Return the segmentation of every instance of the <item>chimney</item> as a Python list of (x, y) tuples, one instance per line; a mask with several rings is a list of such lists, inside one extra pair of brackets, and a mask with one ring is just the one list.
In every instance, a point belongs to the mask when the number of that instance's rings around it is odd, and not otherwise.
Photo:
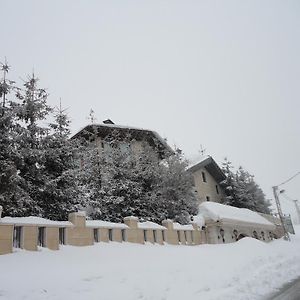
[(107, 119), (103, 121), (104, 124), (108, 124), (112, 125), (115, 124), (112, 120), (108, 119)]

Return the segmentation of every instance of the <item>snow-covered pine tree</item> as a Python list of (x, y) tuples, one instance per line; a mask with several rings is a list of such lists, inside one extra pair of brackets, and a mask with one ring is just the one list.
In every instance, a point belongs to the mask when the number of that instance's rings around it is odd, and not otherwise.
[(45, 90), (37, 87), (38, 79), (33, 75), (24, 83), (24, 89), (18, 91), (16, 95), (18, 102), (12, 104), (16, 113), (18, 124), (16, 128), (17, 139), (16, 141), (17, 149), (22, 159), (17, 166), (20, 176), (24, 185), (24, 190), (29, 197), (22, 205), (19, 209), (19, 215), (26, 216), (31, 214), (34, 215), (42, 215), (42, 211), (40, 206), (41, 194), (44, 188), (46, 180), (44, 175), (45, 151), (43, 147), (43, 140), (46, 136), (49, 128), (41, 126), (41, 124), (45, 119), (51, 110), (47, 103), (48, 94)]
[(270, 213), (270, 203), (266, 200), (265, 195), (261, 189), (258, 185), (254, 180), (254, 176), (252, 175), (241, 167), (240, 166), (236, 174), (237, 180), (237, 196), (241, 203), (242, 207), (247, 208), (254, 211), (265, 213)]
[(226, 197), (224, 199), (223, 204), (225, 204), (237, 207), (242, 207), (236, 193), (237, 186), (236, 179), (236, 175), (235, 173), (234, 175), (232, 162), (225, 158), (223, 163), (222, 164), (222, 170), (226, 176), (226, 179), (221, 182), (221, 184), (225, 190)]
[(146, 142), (140, 151), (132, 151), (130, 145), (133, 137), (120, 137), (116, 130), (111, 136), (107, 137), (104, 143), (104, 149), (97, 144), (92, 146), (85, 150), (83, 169), (84, 179), (83, 188), (85, 188), (88, 201), (88, 213), (91, 218), (118, 222), (122, 221), (124, 217), (131, 215), (136, 216), (143, 220), (148, 220), (156, 222), (160, 222), (165, 219), (170, 217), (185, 224), (189, 219), (189, 214), (193, 214), (197, 211), (195, 195), (191, 194), (192, 186), (191, 179), (185, 170), (186, 164), (177, 155), (162, 162), (158, 157), (158, 155)]
[(52, 130), (51, 134), (48, 134), (42, 141), (44, 152), (44, 163), (43, 172), (46, 179), (44, 186), (40, 193), (41, 197), (39, 204), (45, 217), (57, 220), (63, 220), (67, 219), (70, 212), (78, 210), (82, 203), (81, 190), (77, 184), (78, 169), (79, 167), (78, 160), (76, 160), (76, 153), (79, 146), (77, 140), (69, 139), (70, 131), (70, 121), (67, 115), (61, 108), (56, 109), (54, 115), (54, 122), (49, 126)]
[(158, 191), (155, 191), (157, 198), (158, 205), (157, 210), (160, 214), (157, 217), (157, 221), (161, 222), (164, 219), (172, 219), (181, 223), (182, 224), (187, 224), (190, 220), (190, 216), (197, 214), (198, 208), (196, 197), (193, 191), (193, 182), (192, 175), (186, 171), (188, 164), (181, 153), (176, 151), (176, 154), (168, 157), (163, 163), (159, 165), (161, 178), (160, 179), (160, 183), (158, 187)]
[(16, 112), (9, 98), (12, 91), (16, 89), (13, 81), (7, 79), (6, 76), (10, 69), (6, 61), (4, 64), (1, 64), (1, 71), (3, 72), (3, 76), (0, 82), (0, 96), (1, 100), (0, 111), (0, 204), (4, 210), (3, 215), (15, 216), (22, 215), (27, 206), (28, 205), (32, 204), (31, 199), (24, 189), (25, 187), (25, 183), (19, 175), (19, 172), (17, 166), (22, 160), (18, 151), (17, 150), (17, 139), (16, 130), (18, 126), (15, 121)]

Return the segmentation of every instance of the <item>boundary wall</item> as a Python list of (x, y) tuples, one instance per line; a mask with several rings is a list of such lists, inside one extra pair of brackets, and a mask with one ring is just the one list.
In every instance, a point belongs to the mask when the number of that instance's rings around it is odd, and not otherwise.
[(115, 223), (97, 220), (86, 220), (86, 216), (84, 212), (76, 212), (69, 214), (69, 221), (53, 221), (46, 219), (35, 217), (29, 217), (17, 218), (7, 217), (1, 218), (1, 206), (0, 208), (0, 254), (12, 253), (14, 248), (19, 248), (31, 251), (37, 251), (39, 247), (45, 247), (54, 250), (59, 250), (61, 245), (84, 246), (89, 246), (101, 242), (126, 242), (142, 244), (148, 243), (164, 245), (164, 244), (181, 245), (198, 245), (204, 242), (204, 231), (196, 224), (182, 225), (171, 220), (164, 220), (161, 225), (151, 222), (139, 222), (138, 218), (134, 217), (128, 217), (124, 218), (124, 223)]

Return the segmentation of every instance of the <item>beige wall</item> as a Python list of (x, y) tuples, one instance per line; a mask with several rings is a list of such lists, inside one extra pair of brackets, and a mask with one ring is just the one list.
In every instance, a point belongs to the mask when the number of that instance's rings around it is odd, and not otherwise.
[[(86, 218), (84, 214), (80, 213), (73, 213), (69, 215), (69, 220), (74, 224), (65, 228), (65, 244), (77, 246), (85, 246), (94, 244), (94, 228), (90, 227), (86, 227)], [(125, 230), (125, 240), (134, 243), (144, 244), (144, 229), (138, 228), (138, 218), (134, 217), (125, 217), (124, 222), (129, 228), (97, 228), (99, 242), (109, 242), (109, 232), (111, 229), (112, 235), (112, 241), (122, 242), (122, 230)], [(166, 230), (149, 228), (145, 229), (147, 242), (162, 244), (167, 243), (175, 245), (179, 245), (178, 235), (178, 231), (174, 229), (173, 222), (170, 220), (166, 220), (162, 223)], [(21, 248), (28, 250), (35, 251), (38, 249), (38, 224), (32, 225), (25, 224), (27, 225), (17, 225), (22, 227), (22, 235)], [(0, 224), (0, 254), (4, 254), (12, 252), (13, 248), (13, 231), (14, 225)], [(196, 224), (193, 224), (195, 230), (179, 230), (181, 245), (194, 245), (202, 243), (201, 234)], [(59, 250), (59, 226), (55, 227), (50, 227), (39, 225), (45, 228), (45, 247), (54, 250)], [(154, 242), (154, 230), (156, 234), (156, 242)], [(164, 232), (165, 239), (163, 242), (163, 236), (162, 232)], [(193, 233), (193, 241), (192, 238), (192, 231)]]
[[(221, 187), (204, 167), (203, 169), (199, 169), (196, 171), (192, 172), (193, 178), (194, 176), (194, 181), (196, 193), (199, 203), (206, 201), (206, 197), (209, 196), (211, 202), (212, 201), (217, 202), (221, 202), (221, 199), (225, 197), (224, 192), (222, 188)], [(202, 173), (203, 172), (204, 172), (206, 177), (206, 182), (203, 182)], [(219, 195), (216, 190), (216, 186), (218, 186), (218, 187)]]
[(0, 254), (4, 254), (11, 253), (13, 249), (13, 243), (12, 245), (13, 235), (13, 225), (0, 225)]

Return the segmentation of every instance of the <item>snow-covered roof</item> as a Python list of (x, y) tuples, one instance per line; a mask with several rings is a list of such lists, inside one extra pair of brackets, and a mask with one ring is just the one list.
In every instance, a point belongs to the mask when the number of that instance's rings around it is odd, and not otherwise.
[(186, 225), (182, 225), (176, 222), (174, 223), (173, 224), (173, 229), (176, 230), (194, 230), (193, 225), (190, 224)]
[(86, 223), (86, 227), (97, 228), (116, 228), (125, 229), (129, 228), (128, 226), (122, 223), (115, 223), (106, 221), (98, 220), (87, 220)]
[(208, 155), (204, 155), (206, 156), (199, 156), (195, 159), (190, 161), (188, 168), (188, 171), (193, 172), (195, 172), (201, 169), (205, 168), (214, 178), (217, 182), (220, 182), (227, 178), (226, 177), (226, 176), (222, 170), (212, 157)]
[(198, 215), (202, 215), (206, 220), (210, 219), (214, 221), (220, 221), (226, 223), (243, 223), (244, 225), (247, 223), (253, 225), (257, 224), (258, 225), (271, 226), (275, 227), (275, 225), (270, 222), (256, 212), (243, 208), (239, 208), (214, 202), (203, 202), (199, 207), (199, 211)]
[(43, 218), (32, 216), (28, 216), (30, 217), (5, 217), (0, 219), (0, 224), (19, 225), (35, 225), (40, 226), (59, 227), (70, 227), (74, 225), (71, 222), (67, 221), (55, 221)]
[(188, 159), (188, 168), (190, 168), (204, 161), (209, 158), (211, 157), (208, 155), (196, 155), (194, 156), (193, 156), (189, 158)]
[(158, 224), (157, 224), (153, 222), (147, 221), (145, 222), (139, 222), (138, 224), (138, 228), (143, 229), (155, 229), (166, 230), (167, 228)]
[(113, 124), (98, 123), (96, 124), (90, 124), (82, 128), (76, 133), (70, 138), (72, 138), (76, 137), (81, 132), (85, 130), (89, 127), (91, 126), (98, 127), (103, 127), (115, 129), (131, 130), (148, 132), (153, 134), (157, 140), (159, 140), (162, 145), (171, 153), (174, 153), (174, 150), (167, 144), (166, 140), (161, 137), (157, 132), (152, 130), (143, 128), (128, 126)]

